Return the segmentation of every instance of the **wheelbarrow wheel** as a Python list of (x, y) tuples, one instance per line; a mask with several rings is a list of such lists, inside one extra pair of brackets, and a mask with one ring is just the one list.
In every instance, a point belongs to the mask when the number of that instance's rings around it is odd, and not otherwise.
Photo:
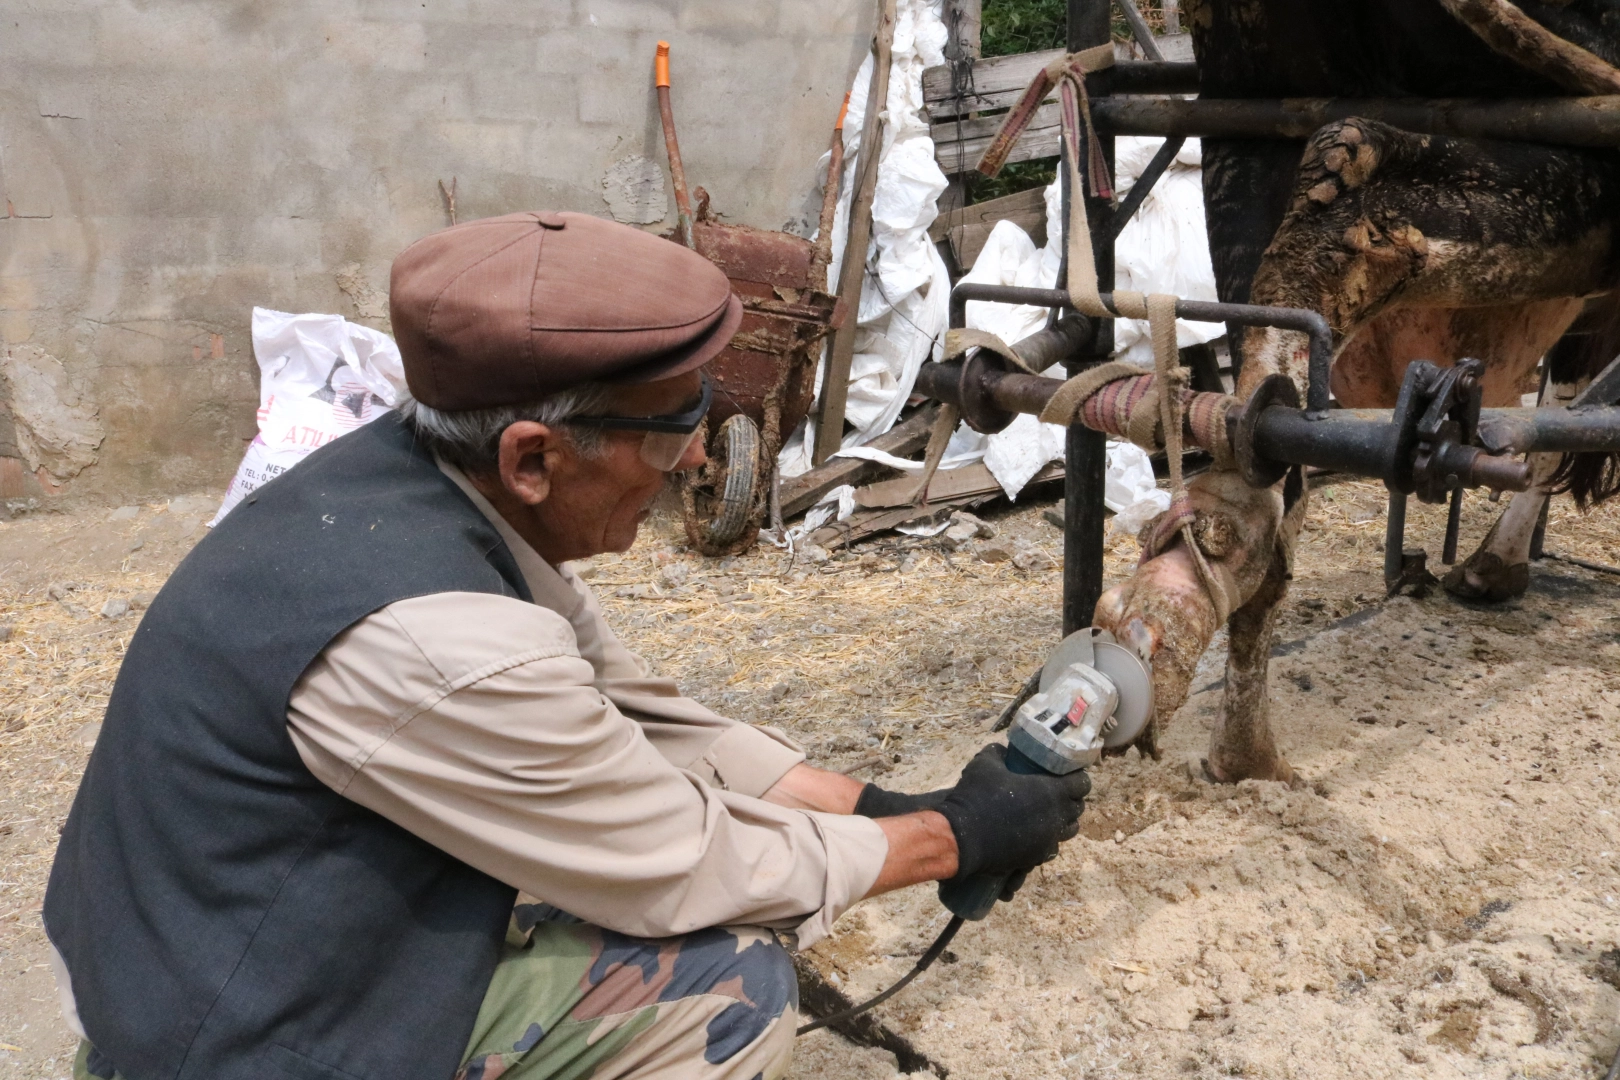
[(759, 472), (760, 433), (758, 427), (748, 416), (739, 413), (727, 419), (721, 426), (715, 447), (723, 456), (724, 479), (716, 499), (714, 515), (707, 527), (707, 539), (716, 546), (730, 545), (739, 539), (748, 523), (752, 511)]

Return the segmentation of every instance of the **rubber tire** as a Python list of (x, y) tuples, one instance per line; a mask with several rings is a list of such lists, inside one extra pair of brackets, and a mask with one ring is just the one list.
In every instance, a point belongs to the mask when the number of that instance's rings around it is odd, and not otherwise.
[(724, 453), (725, 477), (723, 489), (717, 493), (716, 512), (707, 529), (708, 537), (715, 545), (730, 544), (740, 537), (750, 518), (759, 471), (760, 434), (757, 425), (745, 414), (736, 414), (725, 421), (718, 434), (717, 447)]

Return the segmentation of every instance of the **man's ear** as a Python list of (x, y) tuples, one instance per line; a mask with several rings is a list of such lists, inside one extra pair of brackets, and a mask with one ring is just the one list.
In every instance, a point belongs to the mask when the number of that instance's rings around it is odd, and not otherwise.
[(538, 505), (549, 496), (552, 479), (562, 458), (569, 450), (568, 440), (564, 434), (555, 428), (532, 421), (520, 421), (507, 426), (500, 438), (498, 468), (501, 486), (520, 502), (530, 506)]

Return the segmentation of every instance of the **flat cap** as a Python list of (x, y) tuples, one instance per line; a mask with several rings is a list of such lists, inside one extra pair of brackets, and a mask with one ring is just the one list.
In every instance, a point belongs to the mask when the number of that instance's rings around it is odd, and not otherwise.
[(529, 401), (587, 382), (646, 382), (698, 368), (723, 349), (741, 322), (742, 306), (721, 269), (686, 247), (627, 226), (576, 212), (527, 212), (465, 223), (427, 235), (407, 248), (392, 264), (390, 314), (410, 391), (420, 403), (442, 410), (478, 409)]

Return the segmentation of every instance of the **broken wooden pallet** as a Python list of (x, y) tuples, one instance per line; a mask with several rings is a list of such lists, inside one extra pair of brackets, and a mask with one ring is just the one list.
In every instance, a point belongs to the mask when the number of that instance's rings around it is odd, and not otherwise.
[(930, 237), (937, 242), (948, 241), (957, 265), (965, 269), (972, 267), (992, 231), (1000, 221), (1010, 220), (1026, 232), (1038, 247), (1044, 246), (1046, 239), (1046, 210), (1044, 189), (1038, 188), (1004, 197), (942, 211), (930, 229)]
[[(971, 497), (996, 494), (1002, 490), (1000, 483), (981, 461), (963, 467), (937, 472), (930, 483), (927, 500), (928, 504), (940, 504)], [(904, 476), (895, 479), (882, 481), (856, 490), (855, 505), (866, 508), (890, 508), (912, 504), (920, 479), (916, 476)], [(1029, 481), (1031, 485), (1062, 478), (1064, 471), (1062, 463), (1052, 463), (1043, 468)]]
[[(836, 550), (906, 525), (940, 521), (958, 509), (975, 509), (1004, 496), (1002, 488), (981, 464), (937, 474), (931, 486), (928, 505), (873, 506), (859, 510), (843, 521), (828, 523), (811, 534), (808, 541), (829, 550)], [(914, 493), (919, 477), (903, 477), (872, 486), (882, 490), (884, 494), (868, 495), (868, 499), (887, 500), (903, 490)], [(1054, 462), (1041, 470), (1026, 488), (1063, 477), (1063, 465)], [(958, 492), (947, 497), (942, 493), (959, 488)], [(858, 505), (862, 496), (857, 492)]]
[[(820, 466), (798, 476), (782, 479), (780, 493), (781, 511), (785, 519), (794, 517), (816, 504), (828, 491), (840, 486), (859, 483), (888, 467), (864, 459), (832, 457)], [(902, 457), (920, 450), (926, 443), (938, 406), (931, 405), (921, 409), (915, 414), (869, 444), (872, 448)]]

